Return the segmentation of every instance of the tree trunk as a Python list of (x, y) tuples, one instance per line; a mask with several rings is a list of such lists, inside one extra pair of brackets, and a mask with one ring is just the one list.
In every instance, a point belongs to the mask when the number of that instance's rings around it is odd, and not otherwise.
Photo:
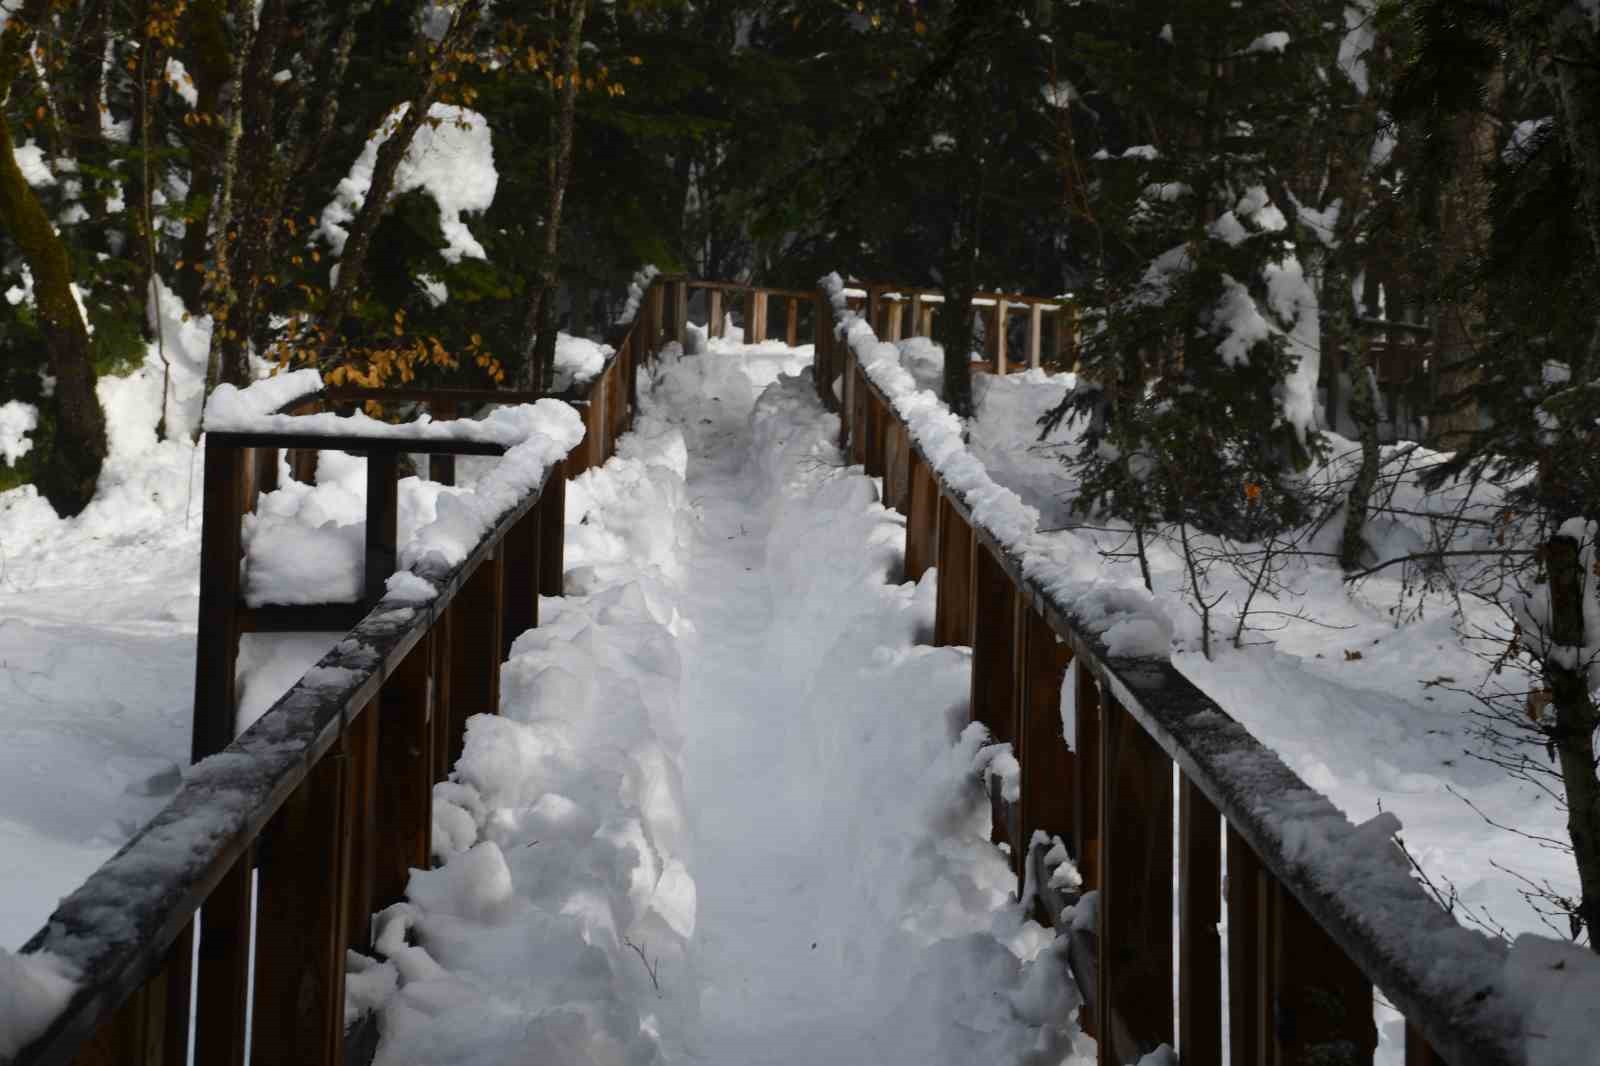
[[(90, 338), (71, 289), (72, 277), (67, 251), (37, 196), (24, 179), (14, 153), (9, 124), (0, 119), (0, 224), (16, 243), (34, 278), (34, 296), (56, 384), (53, 396), (56, 432), (36, 478), (41, 492), (63, 517), (79, 513), (92, 499), (107, 448), (104, 417), (96, 395)], [(29, 0), (0, 33), (0, 109), (26, 55), (33, 28), (47, 8), (46, 0)]]
[(347, 314), (354, 308), (356, 289), (363, 279), (365, 264), (378, 225), (387, 214), (398, 168), (451, 72), (456, 68), (456, 57), (473, 34), (483, 9), (484, 0), (466, 0), (431, 54), (423, 80), (391, 134), (377, 151), (370, 188), (351, 226), (338, 266), (338, 278), (318, 319), (319, 362), (327, 362)]
[(962, 418), (971, 417), (973, 406), (970, 359), (974, 336), (972, 311), (973, 289), (968, 285), (947, 286), (943, 289), (944, 301), (938, 313), (938, 338), (944, 351), (943, 376), (943, 399), (952, 412)]
[[(210, 249), (209, 219), (217, 188), (219, 169), (226, 146), (226, 134), (212, 121), (198, 123), (184, 132), (189, 140), (190, 180), (189, 201), (202, 210), (187, 217), (180, 255), (182, 266), (175, 279), (175, 289), (191, 312), (202, 311), (205, 263)], [(197, 95), (195, 113), (216, 117), (222, 109), (223, 91), (232, 70), (228, 42), (224, 26), (224, 0), (196, 0), (189, 8), (185, 30), (192, 45), (193, 78)]]
[(1455, 289), (1438, 303), (1434, 342), (1436, 381), (1427, 435), (1429, 446), (1443, 450), (1457, 450), (1480, 428), (1477, 403), (1470, 393), (1480, 376), (1474, 366), (1476, 338), (1482, 331), (1487, 315), (1485, 298), (1477, 287), (1466, 284), (1465, 275), (1487, 249), (1490, 236), (1490, 185), (1488, 171), (1496, 158), (1498, 130), (1496, 116), (1504, 90), (1504, 69), (1498, 65), (1487, 81), (1484, 107), (1455, 118), (1453, 177), (1440, 187), (1440, 272)]
[(1551, 627), (1543, 671), (1557, 719), (1551, 739), (1559, 761), (1568, 807), (1568, 827), (1579, 875), (1581, 896), (1578, 913), (1589, 932), (1591, 948), (1600, 953), (1600, 781), (1596, 769), (1594, 735), (1600, 716), (1591, 697), (1581, 650), (1585, 640), (1583, 605), (1586, 584), (1578, 540), (1559, 534), (1548, 541), (1545, 560), (1549, 583)]
[(206, 389), (207, 395), (220, 382), (242, 385), (248, 381), (248, 368), (227, 343), (233, 328), (230, 321), (237, 296), (232, 270), (235, 188), (238, 178), (239, 149), (244, 133), (244, 87), (249, 57), (254, 53), (255, 11), (253, 0), (231, 0), (230, 17), (236, 38), (234, 63), (224, 90), (225, 130), (217, 198), (211, 206), (209, 222), (211, 265), (205, 288), (205, 301), (214, 321), (209, 350)]
[(549, 168), (549, 193), (544, 228), (544, 247), (527, 318), (523, 327), (525, 362), (524, 379), (533, 390), (544, 391), (553, 383), (556, 334), (554, 307), (558, 272), (559, 240), (565, 193), (572, 167), (572, 148), (579, 77), (579, 51), (582, 45), (582, 31), (587, 9), (587, 0), (569, 0), (566, 38), (563, 47), (560, 81), (561, 94)]

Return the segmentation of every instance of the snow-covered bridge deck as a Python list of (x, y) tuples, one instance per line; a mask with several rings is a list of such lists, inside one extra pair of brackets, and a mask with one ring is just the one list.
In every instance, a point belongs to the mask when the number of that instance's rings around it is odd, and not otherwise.
[[(434, 494), (431, 518), (403, 540), (391, 466), (367, 496), (366, 559), (396, 557), (411, 577), (355, 568), (372, 611), (271, 712), (191, 774), (174, 802), (60, 909), (20, 959), (44, 1031), (17, 1061), (183, 1062), (192, 1011), (198, 1061), (243, 1061), (249, 1021), (254, 1061), (336, 1062), (348, 1051), (385, 1063), (614, 1062), (809, 1063), (1126, 1062), (1175, 1041), (1192, 1062), (1218, 1061), (1225, 1037), (1239, 1058), (1300, 1062), (1341, 1041), (1362, 1062), (1372, 1047), (1371, 980), (1417, 1023), (1408, 1060), (1430, 1061), (1429, 1040), (1455, 1061), (1522, 1062), (1499, 949), (1456, 927), (1384, 858), (1385, 823), (1355, 827), (1162, 663), (1111, 657), (1107, 635), (1137, 636), (1138, 612), (1115, 600), (1066, 602), (1062, 578), (935, 405), (918, 394), (838, 290), (818, 294), (811, 321), (843, 316), (843, 342), (822, 331), (817, 350), (706, 339), (687, 325), (688, 286), (663, 278), (643, 295), (641, 319), (587, 395), (583, 444), (571, 415), (508, 416), (499, 429), (438, 430), (364, 449), (506, 452), (496, 464), (461, 471), (476, 492)], [(246, 410), (232, 445), (275, 452), (280, 442)], [(243, 454), (226, 489), (230, 521), (256, 492)], [(284, 616), (247, 604), (228, 624), (281, 629)], [(1217, 941), (1225, 816), (1229, 943)], [(695, 355), (655, 354), (656, 338), (693, 335)], [(842, 396), (849, 452), (823, 400)], [(565, 481), (550, 470), (573, 446)]]

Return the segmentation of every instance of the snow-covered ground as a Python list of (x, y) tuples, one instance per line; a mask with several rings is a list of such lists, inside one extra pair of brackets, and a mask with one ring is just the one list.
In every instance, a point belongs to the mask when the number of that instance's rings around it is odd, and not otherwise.
[(690, 1061), (736, 1065), (1017, 1061), (1037, 1049), (1053, 1064), (1070, 1055), (1072, 990), (1046, 931), (1021, 919), (1005, 858), (988, 844), (988, 807), (976, 770), (984, 737), (965, 726), (969, 655), (918, 644), (932, 628), (932, 584), (896, 585), (904, 525), (879, 504), (874, 482), (843, 467), (832, 441), (838, 423), (819, 409), (808, 379), (776, 376), (801, 369), (808, 353), (711, 341), (707, 354), (665, 360), (641, 422), (613, 461), (570, 486), (567, 598), (541, 603), (542, 627), (519, 638), (506, 668), (500, 718), (475, 717), (456, 777), (436, 793), (444, 867), (413, 878), (409, 900), (384, 918), (394, 962), (369, 969), (374, 999), (384, 1002), (379, 1063), (492, 1062), (531, 1058), (572, 1063)]

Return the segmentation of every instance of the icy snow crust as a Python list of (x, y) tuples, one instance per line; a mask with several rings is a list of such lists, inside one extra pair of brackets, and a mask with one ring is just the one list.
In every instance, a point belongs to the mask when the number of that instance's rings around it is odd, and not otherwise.
[(414, 873), (407, 900), (380, 918), (379, 959), (363, 965), (361, 1003), (380, 1010), (379, 1063), (708, 1063), (714, 1066), (839, 1063), (1092, 1062), (1092, 1047), (1071, 1025), (1078, 998), (1047, 932), (1021, 918), (1005, 858), (988, 844), (989, 813), (979, 774), (1005, 756), (967, 723), (968, 654), (919, 644), (932, 629), (932, 583), (893, 586), (904, 528), (860, 471), (843, 468), (833, 440), (838, 422), (819, 408), (807, 377), (775, 377), (802, 369), (807, 358), (778, 344), (744, 348), (713, 339), (706, 354), (684, 358), (672, 347), (642, 389), (644, 411), (613, 460), (568, 485), (566, 598), (541, 601), (541, 626), (518, 637), (503, 673), (500, 715), (472, 718), (461, 763), (434, 796), (440, 869)]
[[(1504, 944), (1458, 925), (1416, 885), (1390, 840), (1401, 826), (1392, 813), (1356, 825), (1168, 664), (1176, 628), (1161, 602), (1106, 567), (1094, 542), (1074, 534), (1040, 532), (1039, 511), (1011, 489), (996, 482), (963, 437), (963, 424), (903, 366), (902, 346), (880, 342), (865, 321), (847, 308), (838, 274), (821, 281), (836, 308), (837, 334), (847, 342), (867, 377), (887, 398), (933, 469), (966, 505), (975, 524), (1006, 552), (1028, 582), (1100, 650), (1111, 690), (1237, 827), (1267, 864), (1315, 913), (1335, 920), (1346, 933), (1340, 939), (1365, 971), (1389, 977), (1382, 984), (1402, 1010), (1429, 1006), (1431, 1015), (1456, 1022), (1431, 1038), (1447, 1057), (1521, 1062), (1521, 1012), (1510, 997)], [(1387, 1052), (1394, 1054), (1394, 1032), (1386, 1032)], [(1039, 499), (1049, 504), (1060, 485)]]

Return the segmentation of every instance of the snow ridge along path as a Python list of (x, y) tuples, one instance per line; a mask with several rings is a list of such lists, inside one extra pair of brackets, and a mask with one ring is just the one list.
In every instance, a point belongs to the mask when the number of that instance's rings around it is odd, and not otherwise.
[(967, 726), (968, 652), (920, 645), (932, 628), (933, 584), (898, 584), (904, 522), (879, 504), (875, 482), (844, 466), (834, 445), (838, 421), (819, 407), (805, 371), (809, 351), (715, 343), (699, 356), (667, 351), (652, 377), (640, 420), (611, 463), (572, 482), (568, 499), (568, 596), (541, 602), (542, 627), (519, 637), (503, 675), (500, 715), (474, 717), (458, 770), (435, 793), (438, 870), (414, 873), (406, 901), (379, 917), (378, 959), (352, 958), (350, 1010), (379, 1009), (381, 1063), (709, 1063), (715, 1066), (1092, 1061), (1093, 1046), (1075, 1027), (1076, 994), (1049, 932), (1023, 919), (1005, 858), (988, 843), (989, 812), (980, 769), (993, 755), (980, 728)]

